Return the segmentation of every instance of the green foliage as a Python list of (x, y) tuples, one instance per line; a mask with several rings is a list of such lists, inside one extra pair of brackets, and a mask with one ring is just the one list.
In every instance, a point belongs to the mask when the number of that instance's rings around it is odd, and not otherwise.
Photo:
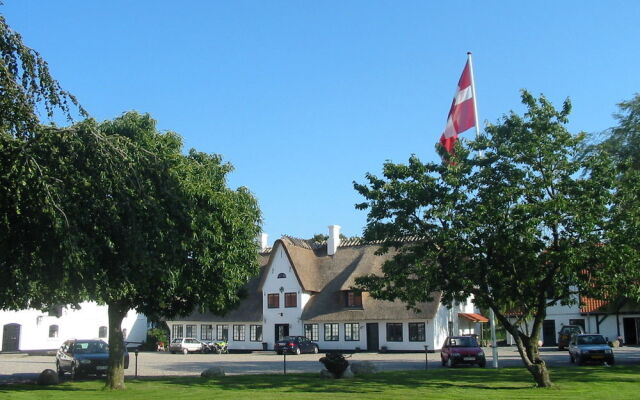
[[(399, 250), (399, 254), (383, 266), (383, 276), (371, 276), (358, 279), (359, 286), (377, 297), (387, 299), (398, 298), (412, 305), (429, 299), (429, 293), (441, 290), (445, 304), (472, 297), (479, 308), (491, 308), (522, 349), (523, 360), (541, 386), (546, 386), (534, 370), (541, 362), (536, 344), (547, 305), (557, 303), (566, 304), (577, 301), (576, 289), (588, 289), (585, 271), (599, 257), (613, 178), (607, 157), (579, 157), (584, 135), (572, 135), (564, 128), (571, 108), (568, 99), (558, 111), (542, 95), (538, 100), (524, 90), (521, 97), (528, 111), (522, 117), (511, 112), (497, 124), (488, 126), (485, 135), (468, 144), (458, 143), (454, 155), (442, 164), (422, 163), (413, 155), (407, 164), (384, 163), (382, 178), (367, 174), (368, 184), (354, 184), (355, 189), (367, 199), (356, 208), (369, 210), (365, 239), (382, 239)], [(426, 238), (422, 243), (403, 246), (396, 240), (405, 236), (418, 236)], [(506, 318), (515, 311), (518, 318)]]
[(600, 143), (602, 150), (615, 158), (618, 163), (622, 166), (627, 161), (630, 167), (636, 170), (640, 170), (640, 93), (637, 93), (631, 100), (622, 102), (618, 104), (619, 110), (614, 116), (618, 121), (618, 125), (605, 132), (605, 140)]
[[(154, 317), (189, 313), (195, 308), (221, 313), (236, 303), (243, 286), (258, 270), (256, 237), (260, 230), (260, 214), (256, 200), (246, 188), (231, 189), (226, 186), (226, 176), (233, 168), (220, 157), (191, 150), (187, 156), (182, 153), (182, 139), (175, 133), (158, 133), (150, 116), (132, 112), (103, 123), (87, 120), (68, 129), (42, 128), (36, 136), (14, 137), (4, 132), (0, 137), (1, 164), (0, 183), (0, 236), (0, 268), (4, 279), (0, 281), (0, 309), (18, 309), (56, 303), (75, 303), (89, 299), (109, 306), (109, 341), (116, 358), (122, 358), (122, 335), (120, 324), (129, 308)], [(111, 363), (110, 376), (117, 369)]]
[(53, 118), (54, 110), (59, 109), (70, 121), (72, 107), (76, 107), (81, 116), (87, 116), (86, 112), (78, 103), (74, 96), (61, 88), (58, 82), (51, 77), (46, 61), (36, 51), (25, 46), (20, 35), (12, 30), (7, 24), (4, 17), (0, 15), (0, 130), (5, 131), (12, 135), (31, 135), (38, 129), (40, 122), (38, 115), (39, 108), (43, 108), (48, 118)]

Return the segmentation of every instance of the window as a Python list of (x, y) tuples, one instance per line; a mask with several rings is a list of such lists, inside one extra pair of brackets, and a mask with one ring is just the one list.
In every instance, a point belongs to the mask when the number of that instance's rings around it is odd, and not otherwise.
[(297, 293), (293, 292), (289, 292), (291, 293), (285, 293), (285, 307), (289, 308), (293, 307), (297, 307)]
[(250, 341), (257, 342), (261, 342), (262, 340), (262, 325), (250, 325)]
[(49, 328), (49, 338), (57, 338), (58, 336), (58, 325), (50, 325)]
[(228, 341), (228, 329), (229, 329), (228, 325), (218, 325), (216, 326), (217, 330), (217, 340), (226, 341)]
[(327, 341), (338, 341), (339, 339), (339, 324), (337, 323), (328, 323), (324, 324), (324, 340)]
[(244, 341), (246, 340), (245, 335), (245, 325), (233, 325), (233, 340), (236, 341)]
[(345, 332), (344, 337), (345, 335), (345, 341), (358, 341), (360, 340), (359, 331), (359, 323), (345, 323)]
[(318, 324), (305, 324), (304, 327), (304, 335), (308, 338), (313, 341), (318, 341), (319, 339), (319, 328)]
[(346, 302), (346, 307), (358, 308), (362, 308), (362, 292), (348, 291), (347, 290), (345, 298)]
[(197, 335), (197, 325), (186, 325), (186, 337), (195, 338)]
[(106, 326), (102, 326), (100, 327), (99, 328), (99, 332), (98, 337), (101, 338), (105, 338), (107, 337), (108, 329)]
[(424, 342), (425, 340), (425, 323), (410, 323), (408, 324), (409, 330), (409, 341), (414, 342)]
[(387, 341), (390, 342), (402, 342), (403, 340), (403, 334), (402, 323), (387, 323)]
[(284, 273), (279, 273), (277, 277), (278, 279), (282, 279), (286, 278), (286, 274)]
[(210, 324), (205, 324), (201, 325), (201, 332), (200, 339), (203, 340), (213, 340), (213, 326)]
[(184, 336), (183, 331), (183, 325), (172, 325), (172, 339), (181, 338), (185, 337)]
[(581, 327), (584, 333), (585, 329), (585, 320), (583, 319), (570, 319), (569, 322), (570, 325), (577, 325)]
[(275, 293), (277, 294), (268, 294), (268, 308), (279, 308), (279, 294)]

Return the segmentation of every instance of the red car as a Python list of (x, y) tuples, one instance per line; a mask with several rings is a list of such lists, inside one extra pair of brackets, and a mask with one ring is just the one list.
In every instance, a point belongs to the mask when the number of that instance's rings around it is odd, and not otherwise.
[(451, 336), (446, 339), (441, 351), (441, 357), (442, 365), (452, 367), (458, 364), (476, 364), (483, 368), (486, 366), (486, 360), (484, 352), (480, 347), (475, 337), (469, 336)]

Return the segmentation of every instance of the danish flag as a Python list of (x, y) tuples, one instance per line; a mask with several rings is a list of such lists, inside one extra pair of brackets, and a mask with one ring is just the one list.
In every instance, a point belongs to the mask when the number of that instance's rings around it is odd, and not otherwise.
[(453, 148), (459, 134), (475, 126), (476, 122), (474, 93), (472, 82), (472, 74), (469, 60), (468, 60), (460, 78), (457, 88), (448, 116), (446, 127), (439, 141), (451, 155)]

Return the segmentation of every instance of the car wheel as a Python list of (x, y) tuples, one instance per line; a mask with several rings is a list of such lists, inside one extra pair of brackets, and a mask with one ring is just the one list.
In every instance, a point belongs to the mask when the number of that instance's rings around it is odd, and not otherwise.
[(573, 355), (574, 354), (570, 354), (570, 361), (571, 363), (575, 363), (575, 359)]
[(576, 356), (575, 358), (575, 362), (579, 365), (584, 365), (584, 361), (581, 356)]
[(184, 350), (183, 348), (183, 354), (186, 355), (189, 353), (189, 350), (185, 348)]
[(314, 354), (318, 354), (319, 353), (319, 349), (318, 346), (314, 346), (313, 351)]
[(295, 349), (295, 353), (296, 355), (300, 355), (301, 353), (301, 351), (299, 347)]
[(59, 362), (56, 362), (56, 368), (59, 378), (62, 378), (64, 376), (64, 372), (60, 366)]
[(441, 363), (443, 367), (446, 365), (446, 362), (443, 356), (441, 354)]
[(558, 346), (558, 350), (561, 351), (565, 350), (564, 349), (564, 347), (562, 346)]

